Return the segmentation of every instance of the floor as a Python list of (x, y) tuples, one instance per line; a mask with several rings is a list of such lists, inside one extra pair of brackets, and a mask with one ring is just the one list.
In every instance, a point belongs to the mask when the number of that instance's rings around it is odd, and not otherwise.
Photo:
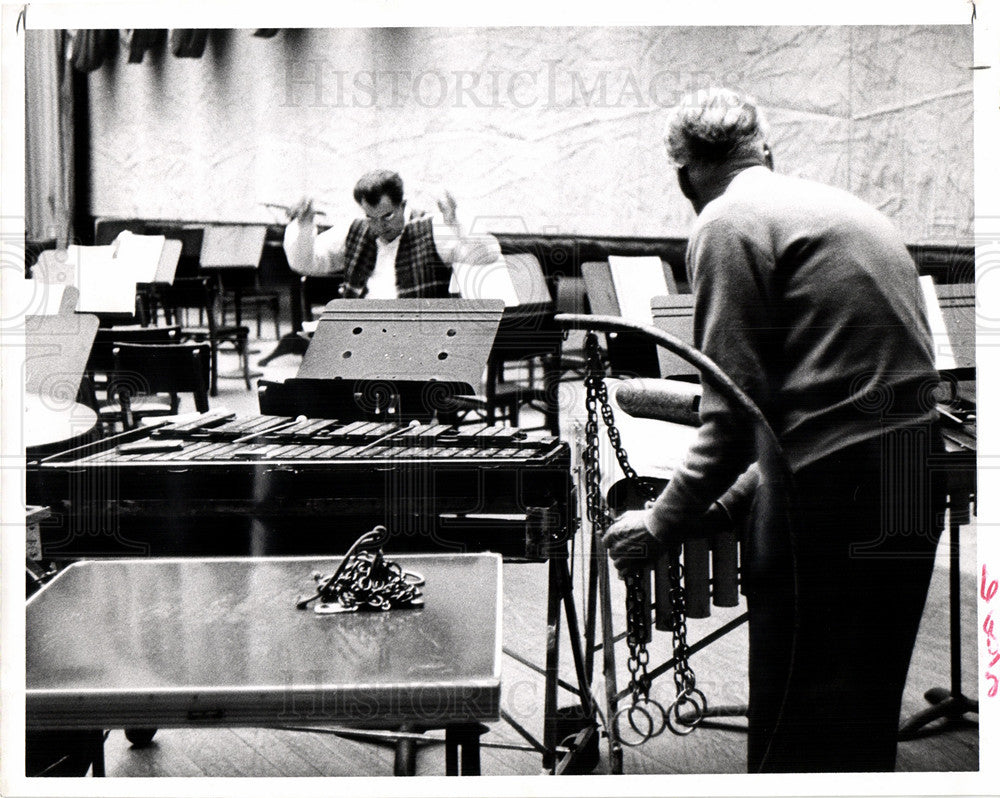
[[(330, 733), (259, 729), (207, 729), (203, 730), (159, 730), (150, 746), (132, 747), (119, 729), (111, 732), (105, 745), (107, 776), (311, 776), (392, 775), (394, 751), (392, 744), (365, 742)], [(639, 747), (625, 749), (625, 773), (744, 773), (746, 740), (737, 717), (728, 728), (702, 727), (689, 736), (677, 737), (667, 732)], [(927, 706), (923, 693), (929, 688), (949, 685), (947, 535), (942, 541), (904, 697), (903, 718)], [(504, 642), (540, 664), (544, 648), (545, 565), (508, 563), (504, 567)], [(976, 771), (979, 763), (979, 730), (974, 722), (957, 722), (943, 731), (900, 743), (897, 771)], [(742, 704), (746, 701), (746, 631), (743, 625), (691, 658), (699, 685), (712, 705)], [(975, 520), (962, 530), (961, 585), (962, 686), (967, 696), (977, 697), (975, 578)], [(503, 708), (537, 737), (541, 735), (542, 679), (509, 656), (504, 662)], [(484, 740), (482, 769), (486, 775), (529, 775), (541, 772), (541, 758), (535, 751), (512, 748), (525, 742), (510, 725), (494, 723)], [(212, 400), (212, 408), (226, 408), (240, 414), (257, 413), (256, 393), (246, 391), (241, 380), (221, 380), (219, 396)], [(444, 771), (444, 746), (432, 739), (418, 746), (417, 775), (441, 775)], [(261, 370), (267, 380), (279, 380), (294, 376), (301, 358), (285, 355)], [(579, 383), (564, 385), (563, 423), (565, 431), (582, 409)], [(689, 639), (694, 639), (740, 613), (740, 609), (716, 611), (711, 619), (690, 621)], [(581, 541), (573, 555), (574, 583), (578, 605), (582, 607), (587, 556)], [(651, 661), (656, 664), (669, 655), (669, 635), (657, 632), (651, 646)], [(624, 646), (618, 645), (615, 656), (619, 689), (627, 683)], [(613, 602), (617, 632), (623, 625), (623, 591), (617, 582)], [(563, 627), (562, 677), (573, 682), (573, 671)], [(652, 695), (667, 698), (674, 688), (668, 674), (655, 683)], [(606, 740), (602, 739), (596, 773), (608, 772)], [(270, 352), (274, 341), (259, 340), (251, 363)], [(598, 659), (593, 693), (603, 698), (604, 683)], [(224, 355), (220, 373), (236, 367), (235, 356)], [(522, 427), (540, 422), (540, 414), (528, 412), (522, 419)], [(565, 692), (560, 698), (563, 705), (575, 703)]]

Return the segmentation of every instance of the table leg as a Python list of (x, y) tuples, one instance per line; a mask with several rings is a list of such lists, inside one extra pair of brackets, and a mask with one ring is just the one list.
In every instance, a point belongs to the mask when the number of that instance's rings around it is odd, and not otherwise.
[(105, 777), (104, 743), (105, 735), (103, 730), (99, 729), (94, 731), (92, 743), (92, 773), (93, 777)]
[(483, 724), (475, 723), (451, 724), (446, 730), (446, 776), (477, 776), (481, 774), (480, 757), (480, 737), (488, 729)]
[[(394, 767), (394, 776), (415, 776), (415, 771), (416, 741), (411, 738), (405, 737), (399, 739), (396, 744)], [(415, 727), (410, 724), (405, 724), (401, 726), (400, 731), (406, 733), (411, 733), (415, 731)]]

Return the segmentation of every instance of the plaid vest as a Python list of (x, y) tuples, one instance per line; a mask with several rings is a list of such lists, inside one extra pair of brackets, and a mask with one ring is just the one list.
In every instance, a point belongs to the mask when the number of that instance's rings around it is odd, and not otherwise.
[[(425, 216), (408, 222), (400, 235), (400, 241), (395, 264), (396, 286), (399, 298), (424, 298), (447, 297), (452, 270), (439, 257), (435, 244), (431, 217)], [(344, 298), (363, 298), (367, 292), (367, 283), (375, 267), (377, 254), (376, 239), (365, 219), (357, 219), (352, 224), (345, 240), (345, 272), (341, 293)]]

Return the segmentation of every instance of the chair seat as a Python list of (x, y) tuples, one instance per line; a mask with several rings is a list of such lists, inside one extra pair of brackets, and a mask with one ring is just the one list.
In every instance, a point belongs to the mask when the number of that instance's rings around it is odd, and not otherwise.
[[(244, 325), (221, 325), (215, 328), (215, 336), (220, 339), (225, 338), (238, 338), (245, 339), (249, 336), (250, 328)], [(185, 326), (181, 328), (181, 335), (185, 337), (209, 339), (211, 333), (209, 327), (205, 326), (199, 326), (191, 327)]]
[[(131, 405), (133, 412), (136, 416), (169, 415), (173, 413), (170, 397), (166, 395), (153, 395), (149, 396), (138, 396), (132, 399)], [(120, 417), (121, 413), (121, 406), (116, 402), (101, 403), (98, 411), (99, 417), (103, 419)]]

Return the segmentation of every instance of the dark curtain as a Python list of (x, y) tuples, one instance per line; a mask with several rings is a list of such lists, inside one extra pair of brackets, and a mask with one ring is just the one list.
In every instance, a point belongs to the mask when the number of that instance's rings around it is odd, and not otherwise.
[(73, 94), (70, 67), (66, 54), (67, 32), (56, 30), (27, 30), (25, 44), (25, 101), (26, 235), (30, 242), (55, 238), (59, 246), (65, 246), (73, 239), (74, 187)]

